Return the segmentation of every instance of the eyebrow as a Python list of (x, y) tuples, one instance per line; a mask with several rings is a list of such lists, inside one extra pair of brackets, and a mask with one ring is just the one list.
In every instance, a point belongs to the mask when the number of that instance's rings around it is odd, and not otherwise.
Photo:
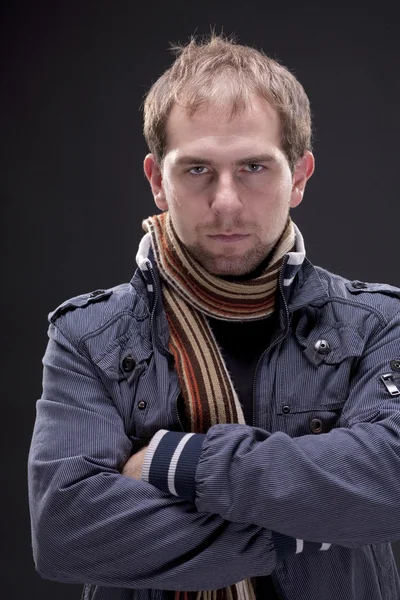
[[(205, 165), (210, 166), (214, 163), (209, 159), (198, 156), (192, 156), (188, 155), (186, 156), (182, 156), (176, 160), (176, 166), (193, 165)], [(247, 164), (265, 163), (266, 162), (271, 163), (276, 161), (275, 157), (269, 154), (261, 154), (242, 158), (234, 163), (236, 166)]]

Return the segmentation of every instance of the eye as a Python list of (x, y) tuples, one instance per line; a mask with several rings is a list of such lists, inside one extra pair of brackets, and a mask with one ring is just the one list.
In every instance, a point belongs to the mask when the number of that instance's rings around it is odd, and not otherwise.
[(206, 172), (207, 170), (207, 168), (203, 166), (194, 166), (196, 167), (192, 167), (189, 171), (190, 174), (195, 175), (200, 175)]
[(260, 172), (265, 168), (261, 165), (257, 164), (250, 163), (252, 164), (245, 165), (244, 168), (247, 172), (256, 173)]

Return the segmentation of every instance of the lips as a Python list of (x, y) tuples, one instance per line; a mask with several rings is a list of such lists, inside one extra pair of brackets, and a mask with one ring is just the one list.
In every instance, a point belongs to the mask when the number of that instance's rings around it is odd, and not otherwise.
[(249, 234), (217, 234), (219, 235), (214, 235), (208, 236), (212, 239), (217, 241), (228, 242), (234, 242), (239, 241), (248, 237)]

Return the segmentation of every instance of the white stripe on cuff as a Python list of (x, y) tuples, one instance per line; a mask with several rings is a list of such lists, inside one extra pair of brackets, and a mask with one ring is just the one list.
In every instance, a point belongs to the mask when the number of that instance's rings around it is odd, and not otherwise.
[(321, 546), (320, 551), (324, 551), (329, 549), (331, 547), (331, 543), (322, 543)]
[(300, 539), (296, 539), (296, 554), (302, 552), (304, 548), (304, 541)]
[(143, 480), (147, 482), (149, 481), (149, 473), (152, 460), (159, 444), (161, 440), (168, 432), (168, 430), (159, 430), (152, 438), (145, 454), (144, 457), (141, 474)]
[(189, 433), (183, 437), (176, 448), (172, 457), (171, 460), (168, 473), (168, 486), (170, 493), (176, 496), (178, 495), (176, 491), (175, 484), (175, 476), (178, 462), (182, 452), (185, 446), (191, 437), (196, 434), (192, 433)]

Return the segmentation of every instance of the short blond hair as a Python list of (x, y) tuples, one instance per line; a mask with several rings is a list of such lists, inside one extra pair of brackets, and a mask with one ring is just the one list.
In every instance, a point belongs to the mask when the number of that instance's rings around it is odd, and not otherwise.
[(310, 103), (302, 85), (288, 69), (261, 51), (251, 47), (237, 44), (234, 40), (213, 33), (208, 37), (198, 41), (194, 36), (186, 46), (176, 46), (172, 49), (178, 54), (175, 61), (152, 86), (146, 95), (143, 107), (144, 115), (144, 135), (150, 151), (161, 166), (165, 154), (166, 144), (166, 125), (168, 117), (174, 103), (184, 107), (191, 116), (198, 110), (213, 103), (218, 105), (222, 102), (230, 107), (230, 117), (232, 118), (245, 108), (254, 94), (266, 100), (277, 112), (280, 118), (281, 130), (281, 145), (293, 173), (297, 162), (311, 146), (312, 131)]

